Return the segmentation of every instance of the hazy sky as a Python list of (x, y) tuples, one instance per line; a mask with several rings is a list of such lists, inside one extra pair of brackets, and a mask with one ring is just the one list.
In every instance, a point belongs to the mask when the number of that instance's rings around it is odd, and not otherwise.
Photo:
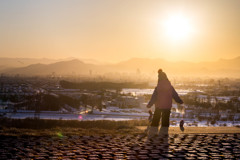
[[(41, 0), (37, 1), (33, 0), (0, 0), (0, 57), (54, 58), (54, 59), (70, 57), (83, 58), (90, 58), (102, 61), (115, 62), (129, 59), (133, 57), (156, 58), (163, 58), (167, 60), (174, 61), (182, 60), (189, 61), (212, 61), (221, 58), (232, 58), (240, 56), (240, 0), (166, 0), (79, 0)], [(166, 33), (166, 29), (162, 25), (173, 15), (179, 15), (187, 19), (193, 31), (186, 34), (184, 38), (172, 40)], [(176, 29), (178, 25), (170, 26)]]

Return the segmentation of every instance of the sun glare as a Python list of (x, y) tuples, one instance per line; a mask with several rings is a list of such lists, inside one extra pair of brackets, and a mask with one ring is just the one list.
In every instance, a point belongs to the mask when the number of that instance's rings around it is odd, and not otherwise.
[(164, 33), (166, 34), (167, 38), (173, 41), (180, 41), (185, 40), (191, 36), (193, 32), (193, 27), (191, 22), (189, 18), (186, 16), (182, 14), (175, 14), (177, 15), (172, 15), (167, 18), (163, 22)]

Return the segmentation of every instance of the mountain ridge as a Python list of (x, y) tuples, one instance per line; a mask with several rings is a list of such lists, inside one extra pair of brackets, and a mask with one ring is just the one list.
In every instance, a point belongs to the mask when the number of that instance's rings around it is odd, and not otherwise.
[(61, 75), (89, 75), (96, 74), (115, 73), (119, 72), (120, 73), (156, 73), (157, 68), (161, 68), (168, 73), (175, 74), (197, 74), (201, 75), (206, 74), (212, 74), (232, 75), (240, 77), (240, 56), (230, 59), (220, 59), (216, 61), (210, 62), (195, 62), (181, 61), (173, 62), (167, 61), (163, 59), (157, 58), (159, 59), (143, 58), (132, 58), (128, 60), (113, 64), (96, 64), (86, 63), (78, 59), (74, 59), (70, 60), (55, 62), (56, 63), (44, 64), (38, 63), (29, 65), (24, 67), (18, 67), (7, 69), (0, 71), (1, 73), (13, 75), (15, 74), (24, 75), (48, 75), (53, 73)]

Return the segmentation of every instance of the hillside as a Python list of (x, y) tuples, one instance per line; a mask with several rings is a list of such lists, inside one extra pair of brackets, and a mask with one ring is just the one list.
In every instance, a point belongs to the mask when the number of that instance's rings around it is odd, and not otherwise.
[(29, 75), (47, 75), (51, 74), (66, 75), (90, 75), (94, 74), (117, 73), (134, 73), (143, 74), (141, 73), (151, 74), (156, 73), (158, 68), (163, 68), (168, 74), (177, 75), (183, 75), (187, 74), (203, 76), (202, 75), (214, 76), (235, 77), (240, 77), (240, 57), (237, 57), (233, 59), (221, 59), (217, 61), (213, 62), (204, 62), (196, 63), (180, 61), (178, 62), (172, 62), (161, 59), (153, 59), (139, 58), (135, 58), (115, 64), (105, 65), (86, 63), (77, 59), (72, 60), (64, 61), (48, 64), (39, 64), (41, 63), (29, 65), (25, 67), (19, 67), (15, 68), (7, 69), (0, 71), (2, 73), (13, 75), (16, 74), (28, 76)]

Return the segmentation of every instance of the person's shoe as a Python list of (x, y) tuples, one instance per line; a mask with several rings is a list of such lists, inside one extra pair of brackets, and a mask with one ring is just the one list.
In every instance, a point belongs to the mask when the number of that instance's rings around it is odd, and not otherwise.
[(169, 127), (161, 127), (159, 133), (160, 137), (161, 135), (165, 136), (163, 135), (168, 135)]
[(149, 129), (148, 133), (148, 137), (151, 137), (149, 138), (156, 136), (158, 132), (158, 127), (156, 127), (150, 126)]

